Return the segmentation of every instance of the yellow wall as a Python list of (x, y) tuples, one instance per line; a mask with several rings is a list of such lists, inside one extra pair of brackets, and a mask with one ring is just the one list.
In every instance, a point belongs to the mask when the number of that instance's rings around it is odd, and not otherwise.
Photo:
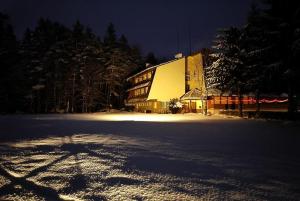
[(197, 88), (203, 92), (204, 94), (205, 90), (204, 77), (203, 70), (203, 66), (202, 55), (199, 53), (191, 56), (189, 56), (187, 58), (188, 62), (187, 67), (188, 65), (187, 72), (188, 70), (190, 80), (186, 83), (190, 86), (190, 89), (194, 89)]
[(178, 60), (177, 60), (158, 67), (157, 67), (151, 87), (147, 101), (148, 100), (156, 99), (158, 101), (170, 101), (170, 99), (175, 98), (180, 98), (185, 92), (185, 59), (183, 58)]

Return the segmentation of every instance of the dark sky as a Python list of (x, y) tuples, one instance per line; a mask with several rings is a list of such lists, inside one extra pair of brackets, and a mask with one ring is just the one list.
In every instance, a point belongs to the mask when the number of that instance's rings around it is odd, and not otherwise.
[(26, 27), (34, 27), (38, 18), (42, 16), (62, 23), (70, 27), (78, 19), (84, 24), (90, 26), (96, 33), (102, 37), (109, 22), (114, 23), (118, 34), (125, 34), (131, 44), (135, 44), (140, 46), (144, 54), (152, 50), (156, 55), (161, 56), (169, 57), (178, 52), (186, 53), (188, 49), (189, 27), (191, 31), (192, 50), (196, 50), (210, 46), (218, 28), (233, 26), (241, 26), (245, 22), (252, 0), (151, 0), (52, 0), (0, 0), (0, 11), (4, 12), (10, 15), (17, 34), (20, 39)]

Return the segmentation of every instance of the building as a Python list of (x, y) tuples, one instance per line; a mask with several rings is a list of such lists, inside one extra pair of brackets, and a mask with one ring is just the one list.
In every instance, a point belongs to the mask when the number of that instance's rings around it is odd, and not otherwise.
[[(202, 55), (198, 53), (190, 56), (184, 57), (180, 54), (177, 55), (175, 59), (155, 66), (151, 66), (140, 72), (126, 79), (132, 86), (127, 90), (128, 94), (126, 102), (126, 106), (133, 106), (136, 111), (145, 112), (153, 112), (164, 113), (169, 111), (168, 104), (170, 100), (175, 98), (179, 99), (191, 90), (196, 89), (201, 93), (205, 93), (205, 88), (203, 68)], [(190, 100), (186, 99), (183, 101), (186, 109), (191, 109), (196, 112), (202, 110), (203, 106), (203, 101), (194, 99)]]
[[(206, 90), (202, 55), (201, 53), (197, 53), (190, 56), (183, 57), (181, 54), (176, 55), (174, 60), (159, 64), (160, 65), (151, 66), (126, 79), (130, 83), (130, 87), (127, 91), (128, 95), (125, 101), (126, 105), (134, 108), (135, 111), (142, 112), (146, 112), (165, 113), (169, 112), (169, 103), (171, 99), (178, 99), (183, 105), (183, 112), (204, 112), (208, 111), (212, 113), (217, 113), (223, 110), (237, 110), (239, 103), (238, 97), (236, 95), (228, 93), (222, 93), (217, 90)], [(282, 109), (287, 107), (287, 98), (285, 97), (274, 98), (265, 96), (260, 101), (262, 108), (271, 109), (277, 108)], [(249, 94), (242, 97), (244, 110), (255, 110), (256, 102), (254, 95)]]

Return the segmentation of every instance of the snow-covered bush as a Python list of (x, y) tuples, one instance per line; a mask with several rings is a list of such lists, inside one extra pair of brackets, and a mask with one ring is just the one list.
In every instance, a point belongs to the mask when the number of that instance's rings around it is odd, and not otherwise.
[(177, 98), (174, 98), (170, 100), (169, 105), (169, 110), (170, 110), (172, 114), (176, 114), (177, 113), (181, 110), (183, 105)]

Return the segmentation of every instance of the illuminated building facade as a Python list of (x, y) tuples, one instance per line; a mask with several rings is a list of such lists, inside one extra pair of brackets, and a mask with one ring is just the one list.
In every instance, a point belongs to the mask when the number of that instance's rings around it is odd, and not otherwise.
[[(203, 68), (202, 55), (198, 53), (190, 56), (184, 57), (177, 55), (175, 59), (155, 66), (151, 66), (140, 72), (128, 78), (127, 81), (131, 83), (131, 88), (127, 89), (128, 97), (125, 104), (133, 106), (136, 111), (145, 112), (154, 112), (163, 113), (168, 112), (168, 104), (171, 99), (175, 98), (180, 99), (185, 94), (191, 90), (196, 89), (200, 91), (200, 93), (205, 93), (205, 88)], [(192, 110), (197, 112), (203, 109), (203, 101), (194, 99), (192, 100), (183, 100), (186, 110)]]

